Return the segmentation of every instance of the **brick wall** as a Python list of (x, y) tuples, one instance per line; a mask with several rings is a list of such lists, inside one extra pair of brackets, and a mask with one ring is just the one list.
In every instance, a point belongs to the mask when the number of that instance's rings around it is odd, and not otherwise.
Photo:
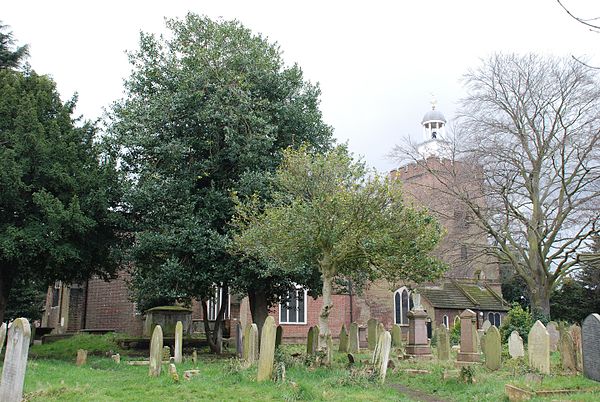
[(121, 272), (118, 278), (107, 282), (100, 279), (93, 279), (89, 281), (87, 305), (86, 329), (113, 329), (119, 332), (124, 332), (134, 336), (141, 336), (143, 328), (142, 316), (136, 314), (135, 305), (128, 299), (129, 293), (127, 285), (125, 281), (130, 276), (125, 272)]

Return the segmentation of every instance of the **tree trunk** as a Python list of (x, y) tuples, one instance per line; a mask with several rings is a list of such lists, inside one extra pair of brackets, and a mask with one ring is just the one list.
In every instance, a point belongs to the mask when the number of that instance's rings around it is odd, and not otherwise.
[(546, 286), (542, 285), (530, 290), (531, 296), (531, 307), (533, 315), (538, 318), (542, 315), (549, 320), (550, 318), (550, 298), (551, 292)]
[[(268, 317), (269, 309), (268, 301), (263, 289), (258, 289), (253, 291), (251, 290), (248, 291), (249, 303), (253, 322), (257, 325), (259, 334), (263, 333), (262, 332), (262, 328), (267, 317)], [(260, 335), (259, 337), (259, 343), (260, 341)]]
[(8, 304), (8, 299), (9, 293), (12, 287), (13, 280), (11, 275), (6, 267), (0, 267), (0, 324), (4, 322), (6, 309)]
[(201, 304), (203, 312), (203, 320), (206, 337), (209, 347), (212, 353), (219, 354), (223, 353), (223, 341), (222, 341), (224, 321), (224, 316), (227, 304), (226, 303), (228, 298), (227, 287), (223, 286), (220, 308), (217, 314), (212, 332), (211, 332), (208, 316), (208, 308), (206, 299), (202, 300)]
[(329, 322), (328, 322), (330, 313), (333, 306), (332, 297), (332, 283), (333, 279), (330, 275), (322, 274), (322, 280), (323, 284), (322, 289), (322, 295), (323, 305), (319, 317), (319, 330), (318, 349), (326, 351), (327, 347), (327, 336), (331, 334), (329, 327)]

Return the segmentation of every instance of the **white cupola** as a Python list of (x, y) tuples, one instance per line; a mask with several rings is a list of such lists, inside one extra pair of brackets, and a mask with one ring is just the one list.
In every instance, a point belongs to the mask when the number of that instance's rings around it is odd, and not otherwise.
[(447, 122), (443, 114), (438, 110), (436, 110), (436, 101), (432, 99), (431, 108), (424, 116), (421, 123), (423, 128), (423, 140), (418, 146), (418, 151), (422, 158), (427, 158), (433, 156), (442, 158), (448, 156), (450, 149), (450, 145), (446, 139), (446, 131), (445, 127)]

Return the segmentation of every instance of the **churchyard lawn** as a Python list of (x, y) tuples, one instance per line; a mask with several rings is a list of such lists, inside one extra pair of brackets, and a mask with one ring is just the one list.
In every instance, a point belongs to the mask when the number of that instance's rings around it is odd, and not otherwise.
[[(86, 364), (80, 368), (75, 365), (75, 351), (78, 345), (68, 342), (32, 347), (25, 380), (25, 400), (30, 401), (232, 401), (292, 401), (296, 400), (367, 401), (407, 401), (411, 400), (434, 401), (505, 401), (504, 384), (509, 383), (536, 389), (593, 388), (600, 389), (600, 384), (582, 377), (562, 375), (557, 354), (553, 354), (551, 375), (545, 376), (540, 384), (533, 383), (523, 360), (509, 360), (505, 349), (502, 370), (492, 371), (477, 365), (472, 371), (475, 383), (469, 384), (462, 381), (452, 362), (439, 362), (435, 360), (395, 361), (395, 368), (388, 370), (385, 385), (378, 384), (377, 377), (369, 373), (369, 353), (356, 354), (357, 363), (353, 369), (348, 369), (346, 354), (335, 352), (332, 368), (310, 368), (305, 365), (303, 352), (306, 347), (284, 345), (278, 359), (286, 363), (286, 380), (282, 382), (256, 382), (256, 365), (246, 369), (235, 359), (228, 357), (217, 358), (205, 351), (198, 354), (199, 361), (195, 364), (187, 357), (177, 368), (180, 380), (176, 383), (168, 373), (167, 365), (163, 365), (163, 371), (159, 378), (148, 377), (148, 366), (131, 366), (126, 363), (130, 358), (123, 354), (119, 365), (110, 358), (96, 355), (108, 344), (103, 339), (95, 353), (91, 352)], [(600, 390), (593, 393), (572, 394), (558, 399), (595, 401), (600, 399)], [(198, 368), (200, 373), (189, 380), (183, 379), (183, 371)], [(556, 396), (534, 400), (557, 400)], [(95, 350), (87, 338), (88, 348)], [(298, 357), (292, 357), (292, 353), (303, 353)], [(426, 374), (409, 370), (426, 370)]]

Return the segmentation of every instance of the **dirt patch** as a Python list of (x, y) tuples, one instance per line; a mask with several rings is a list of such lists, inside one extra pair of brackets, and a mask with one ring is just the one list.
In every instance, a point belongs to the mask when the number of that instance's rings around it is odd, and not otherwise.
[(396, 390), (401, 393), (406, 395), (418, 401), (425, 402), (449, 402), (446, 400), (438, 397), (421, 391), (410, 388), (400, 384), (390, 384), (390, 387)]

